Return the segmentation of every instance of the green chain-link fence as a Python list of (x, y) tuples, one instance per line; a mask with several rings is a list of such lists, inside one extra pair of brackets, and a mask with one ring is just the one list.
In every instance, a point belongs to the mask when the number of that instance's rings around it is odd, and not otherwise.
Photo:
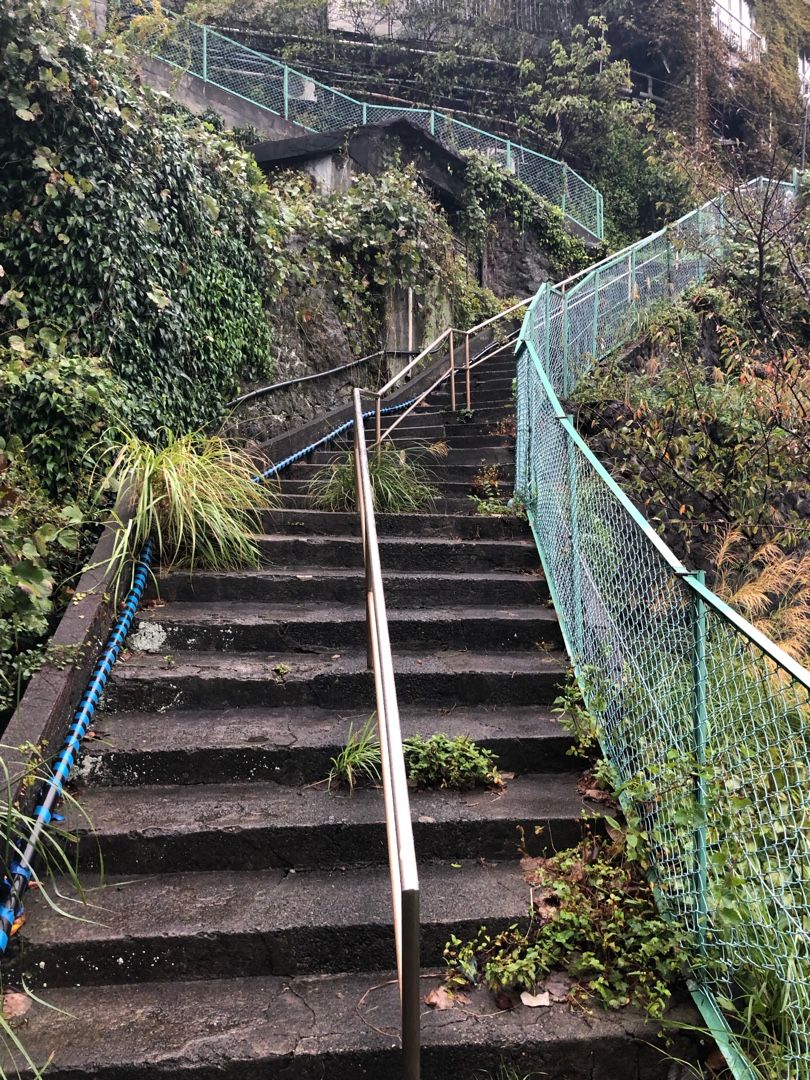
[[(567, 644), (587, 702), (597, 720), (601, 744), (649, 838), (652, 879), (662, 907), (680, 927), (691, 958), (695, 997), (712, 1029), (724, 1027), (717, 1010), (718, 1001), (769, 992), (780, 1000), (783, 1021), (765, 1075), (804, 1080), (810, 1077), (810, 674), (706, 588), (701, 574), (689, 573), (620, 489), (583, 440), (561, 404), (599, 358), (633, 339), (640, 310), (697, 282), (722, 242), (724, 216), (719, 202), (710, 203), (596, 267), (569, 288), (543, 286), (527, 315), (519, 343), (517, 397), (518, 443), (516, 492), (525, 502)], [(723, 1030), (720, 1039), (737, 1078), (753, 1075), (739, 1044)], [(791, 200), (794, 188), (783, 184), (783, 199)]]
[(216, 31), (183, 18), (173, 18), (171, 35), (160, 34), (151, 39), (148, 47), (155, 56), (215, 86), (282, 117), (310, 131), (322, 131), (403, 117), (430, 132), (453, 149), (480, 151), (505, 167), (534, 191), (562, 209), (566, 216), (594, 238), (604, 238), (604, 219), (602, 194), (566, 164), (508, 140), (484, 131), (435, 110), (375, 105), (359, 101)]

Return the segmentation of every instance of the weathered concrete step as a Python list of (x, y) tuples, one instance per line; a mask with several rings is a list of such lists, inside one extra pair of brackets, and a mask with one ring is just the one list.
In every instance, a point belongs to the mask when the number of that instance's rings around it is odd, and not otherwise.
[[(362, 568), (347, 569), (318, 567), (307, 569), (270, 569), (227, 573), (198, 570), (192, 575), (183, 571), (175, 571), (158, 579), (159, 594), (167, 601), (180, 600), (213, 601), (217, 600), (290, 601), (330, 600), (334, 602), (362, 603), (365, 592), (365, 576)], [(400, 606), (416, 607), (440, 604), (453, 606), (467, 603), (503, 605), (530, 604), (548, 599), (547, 586), (538, 564), (531, 571), (518, 573), (507, 571), (462, 572), (432, 571), (428, 566), (422, 571), (384, 571), (386, 601), (390, 609)]]
[[(177, 871), (222, 871), (382, 865), (388, 862), (382, 790), (356, 789), (353, 795), (326, 791), (325, 786), (296, 788), (258, 780), (252, 783), (123, 787), (90, 787), (82, 793), (81, 809), (66, 808), (67, 827), (78, 836), (80, 867), (98, 870), (102, 857), (105, 872), (113, 874), (153, 874)], [(510, 781), (503, 792), (411, 791), (411, 807), (418, 860), (441, 861), (517, 859), (522, 848), (535, 855), (572, 846), (582, 837), (582, 801), (576, 791), (575, 774), (548, 773), (519, 776)]]
[[(107, 713), (99, 721), (100, 737), (86, 744), (80, 774), (92, 783), (113, 786), (220, 783), (266, 779), (291, 785), (317, 782), (328, 775), (332, 760), (344, 745), (351, 726), (358, 731), (368, 719), (367, 710), (306, 708), (169, 710), (158, 714), (139, 712)], [(400, 713), (404, 737), (420, 734), (426, 736), (441, 732), (449, 736), (466, 735), (497, 755), (499, 768), (506, 772), (568, 772), (576, 765), (569, 753), (572, 741), (561, 723), (544, 708), (511, 705), (504, 707), (403, 707)]]
[[(475, 509), (468, 496), (447, 499), (443, 498), (436, 499), (432, 507), (432, 514), (447, 515), (477, 516)], [(280, 508), (286, 510), (313, 510), (311, 496), (304, 494), (290, 494), (285, 491), (280, 500)]]
[[(449, 482), (462, 482), (471, 483), (488, 463), (481, 461), (480, 455), (476, 455), (471, 462), (460, 464), (454, 462), (446, 463), (441, 459), (433, 459), (429, 463), (419, 454), (419, 463), (424, 467), (429, 484), (443, 484)], [(312, 480), (323, 472), (324, 466), (313, 463), (298, 463), (290, 468), (284, 475), (290, 479), (305, 481)], [(511, 458), (501, 462), (494, 462), (502, 479), (514, 482), (514, 454)]]
[(493, 445), (503, 449), (507, 449), (513, 456), (515, 451), (515, 436), (511, 434), (501, 434), (485, 432), (481, 434), (462, 434), (456, 433), (448, 438), (448, 445), (455, 449), (466, 450), (474, 450), (486, 456)]
[[(376, 514), (378, 536), (436, 536), (464, 539), (490, 539), (527, 538), (529, 534), (527, 521), (513, 516), (491, 516), (470, 514), (473, 505), (469, 500), (463, 515), (432, 513), (408, 514)], [(298, 510), (279, 509), (265, 513), (263, 520), (267, 532), (309, 535), (338, 535), (355, 536), (360, 534), (360, 521), (357, 512), (332, 512), (308, 509)]]
[[(362, 647), (368, 638), (365, 606), (332, 604), (325, 600), (311, 604), (252, 602), (177, 602), (141, 611), (136, 618), (135, 632), (128, 641), (128, 648), (163, 655), (184, 650), (234, 652), (289, 652), (295, 656), (301, 653)], [(396, 649), (534, 649), (539, 645), (561, 649), (563, 645), (559, 624), (553, 609), (535, 606), (519, 609), (487, 607), (392, 609), (388, 618), (392, 646)]]
[[(254, 654), (184, 653), (176, 658), (136, 652), (116, 666), (105, 696), (107, 707), (118, 710), (213, 707), (244, 705), (276, 707), (314, 704), (327, 708), (373, 708), (373, 687), (370, 673), (366, 669), (366, 652), (343, 650), (310, 655), (279, 652), (259, 657)], [(492, 654), (458, 651), (421, 653), (407, 651), (393, 657), (399, 698), (405, 703), (468, 704), (547, 704), (553, 700), (568, 668), (562, 653), (524, 651)]]
[[(389, 872), (387, 866), (342, 870), (310, 870), (294, 873), (276, 870), (151, 875), (137, 880), (89, 877), (82, 882), (84, 897), (78, 897), (68, 882), (60, 882), (61, 902), (82, 918), (67, 924), (40, 896), (29, 903), (26, 930), (9, 976), (14, 981), (22, 977), (32, 987), (277, 975), (291, 976), (380, 970), (395, 965)], [(531, 893), (516, 862), (480, 864), (472, 860), (465, 864), (422, 864), (419, 872), (422, 962), (435, 968), (442, 964), (442, 951), (451, 935), (474, 937), (483, 923), (494, 933), (528, 917)]]
[[(437, 493), (436, 502), (432, 505), (433, 509), (447, 499), (462, 500), (472, 493), (471, 482), (445, 482), (442, 478), (430, 477), (430, 483)], [(284, 503), (289, 495), (309, 497), (309, 505), (312, 506), (310, 480), (282, 479), (280, 486), (281, 502)], [(507, 498), (511, 497), (513, 484), (509, 483), (502, 483), (502, 495)]]
[[(534, 542), (528, 539), (480, 540), (461, 541), (450, 538), (423, 537), (411, 538), (382, 536), (379, 541), (380, 555), (383, 571), (430, 566), (444, 571), (490, 569), (509, 569), (517, 572), (536, 569), (539, 559)], [(362, 540), (358, 537), (289, 536), (281, 534), (263, 534), (258, 540), (262, 555), (270, 565), (293, 567), (357, 567), (363, 564)], [(466, 490), (466, 485), (457, 485), (459, 489)]]
[[(34, 1003), (25, 1020), (24, 1042), (35, 1061), (53, 1059), (47, 1070), (49, 1080), (300, 1080), (346, 1077), (352, 1080), (400, 1080), (402, 1073), (398, 987), (395, 971), (353, 975), (250, 978), (55, 989), (42, 995), (50, 1005)], [(514, 1063), (519, 1072), (565, 1080), (665, 1080), (672, 1077), (672, 1058), (659, 1049), (659, 1025), (628, 1009), (607, 1013), (597, 1008), (573, 1010), (565, 1004), (539, 1009), (519, 1008), (503, 1013), (486, 991), (474, 991), (465, 1007), (448, 1011), (423, 1010), (423, 1080), (468, 1080), (483, 1070), (495, 1073), (505, 1060)], [(8, 1074), (31, 1080), (35, 1074), (5, 1044), (0, 1061)], [(681, 1007), (670, 1015), (676, 1032), (696, 1023), (693, 1011)], [(696, 1060), (695, 1049), (683, 1046), (684, 1036), (676, 1034), (670, 1052), (674, 1058)], [(423, 980), (425, 994), (439, 981)]]
[[(480, 466), (482, 462), (486, 464), (500, 463), (506, 465), (514, 465), (514, 451), (506, 447), (462, 448), (448, 442), (446, 453), (430, 453), (427, 447), (415, 448), (409, 459), (430, 471), (438, 471), (453, 466)], [(322, 467), (327, 464), (332, 464), (344, 461), (344, 454), (338, 451), (317, 451), (307, 460), (307, 464)]]

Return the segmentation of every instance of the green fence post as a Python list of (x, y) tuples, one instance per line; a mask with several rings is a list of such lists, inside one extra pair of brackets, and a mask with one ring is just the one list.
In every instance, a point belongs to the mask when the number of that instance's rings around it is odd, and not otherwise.
[(568, 487), (570, 494), (570, 513), (572, 592), (573, 615), (574, 619), (573, 636), (574, 654), (571, 658), (573, 666), (578, 669), (584, 658), (584, 617), (582, 599), (581, 562), (578, 504), (578, 480), (574, 445), (569, 428), (574, 429), (574, 418), (568, 414), (563, 424), (566, 440), (568, 479)]
[(544, 299), (545, 305), (544, 336), (544, 367), (547, 374), (550, 369), (550, 342), (551, 320), (551, 305), (550, 298), (551, 294), (550, 287), (547, 283), (544, 287), (545, 293)]
[(511, 140), (506, 140), (506, 168), (511, 171), (512, 167), (512, 145)]
[(289, 68), (285, 65), (283, 73), (283, 114), (285, 119), (289, 119)]
[(562, 194), (561, 206), (563, 213), (566, 213), (567, 208), (568, 186), (568, 176), (569, 168), (567, 163), (563, 163), (563, 171)]
[(365, 125), (368, 123), (368, 106), (365, 102), (362, 105), (362, 124)]
[(206, 83), (208, 80), (208, 27), (203, 25), (202, 32), (202, 78)]
[(565, 400), (570, 393), (569, 348), (569, 315), (567, 298), (563, 292), (562, 300), (562, 395)]
[(434, 110), (431, 110), (430, 115), (430, 134), (435, 137), (436, 129), (436, 115)]
[[(693, 689), (693, 734), (695, 753), (694, 795), (696, 807), (696, 826), (694, 832), (695, 857), (694, 884), (696, 903), (698, 946), (701, 952), (705, 954), (708, 913), (708, 886), (706, 836), (706, 778), (705, 774), (707, 739), (707, 666), (706, 653), (707, 617), (705, 601), (696, 592), (693, 596), (693, 643), (692, 647)], [(694, 575), (701, 584), (705, 584), (705, 572), (699, 571)]]
[(598, 269), (594, 272), (594, 300), (593, 323), (592, 346), (592, 356), (594, 361), (599, 360), (598, 349), (599, 294), (600, 272)]

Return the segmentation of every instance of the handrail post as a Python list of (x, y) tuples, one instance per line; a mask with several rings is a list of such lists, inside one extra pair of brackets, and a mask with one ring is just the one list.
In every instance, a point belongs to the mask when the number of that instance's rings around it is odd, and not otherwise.
[[(371, 582), (369, 570), (368, 547), (368, 541), (366, 523), (366, 510), (364, 502), (364, 491), (360, 466), (360, 439), (364, 437), (364, 432), (358, 426), (358, 420), (355, 418), (355, 436), (354, 440), (355, 448), (355, 477), (357, 509), (360, 517), (361, 537), (365, 574), (366, 616), (367, 670), (372, 670), (373, 666), (372, 625), (373, 616)], [(362, 424), (362, 407), (360, 413), (360, 421)]]
[(472, 407), (471, 402), (471, 379), (470, 356), (470, 335), (468, 331), (465, 335), (465, 372), (466, 394), (466, 407), (469, 411)]
[(401, 1002), (403, 1058), (403, 1080), (420, 1080), (420, 1018), (421, 1004), (420, 981), (421, 952), (420, 931), (420, 899), (418, 890), (408, 890), (402, 892), (402, 957)]
[(381, 441), (382, 437), (381, 422), (381, 398), (380, 394), (377, 394), (375, 402), (375, 441), (377, 454), (378, 460), (381, 453)]
[(289, 119), (289, 67), (285, 64), (283, 71), (283, 114), (285, 119)]
[(454, 333), (451, 328), (449, 336), (450, 372), (451, 412), (455, 414), (457, 409), (456, 396), (455, 373), (455, 356)]

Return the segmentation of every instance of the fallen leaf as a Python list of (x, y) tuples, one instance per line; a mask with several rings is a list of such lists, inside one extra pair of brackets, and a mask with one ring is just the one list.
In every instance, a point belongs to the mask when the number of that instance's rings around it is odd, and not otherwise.
[(25, 924), (27, 917), (25, 913), (21, 913), (14, 922), (11, 929), (10, 936), (14, 936)]
[(593, 788), (586, 788), (582, 793), (583, 797), (589, 801), (600, 802), (612, 802), (613, 798), (610, 793), (601, 789)]
[(296, 579), (300, 581), (305, 581), (312, 580), (315, 576), (311, 574), (300, 574), (296, 575)]
[(32, 999), (26, 994), (13, 991), (6, 991), (3, 997), (3, 1016), (5, 1020), (9, 1021), (20, 1018), (26, 1014), (30, 1009), (33, 1003)]
[(510, 781), (514, 779), (516, 774), (513, 772), (500, 772), (500, 778), (504, 781)]
[(435, 818), (425, 815), (420, 815), (418, 818), (418, 822), (424, 824), (430, 824), (435, 823)]
[(430, 991), (426, 996), (424, 1000), (425, 1004), (439, 1011), (445, 1011), (453, 1008), (456, 1002), (452, 994), (443, 986), (439, 986)]
[(532, 889), (531, 895), (532, 905), (537, 915), (544, 923), (548, 922), (557, 917), (559, 913), (559, 899), (552, 888), (535, 886)]
[(546, 992), (541, 992), (535, 995), (529, 993), (525, 991), (520, 994), (520, 1001), (526, 1006), (531, 1008), (542, 1007), (550, 1007), (551, 1003), (550, 993)]

